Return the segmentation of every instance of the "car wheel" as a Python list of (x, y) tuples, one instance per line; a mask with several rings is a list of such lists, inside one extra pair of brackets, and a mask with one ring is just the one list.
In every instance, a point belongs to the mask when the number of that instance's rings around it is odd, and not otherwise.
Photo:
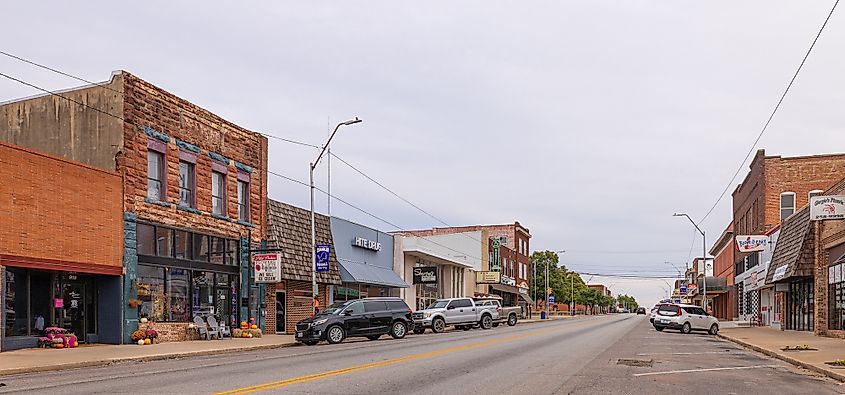
[(392, 326), (390, 335), (395, 339), (399, 339), (404, 338), (407, 332), (407, 328), (405, 324), (403, 322), (397, 321)]
[(331, 344), (336, 344), (340, 343), (344, 340), (345, 336), (345, 331), (339, 325), (334, 325), (327, 330), (327, 341)]
[(424, 333), (425, 332), (425, 328), (421, 326), (417, 327), (416, 326), (413, 330), (413, 333), (419, 335)]
[(445, 331), (445, 321), (441, 318), (435, 318), (432, 322), (432, 331), (435, 333), (441, 333)]
[(656, 331), (661, 332), (665, 329), (662, 327), (658, 327), (656, 326), (654, 327)]
[(317, 342), (319, 341), (306, 341), (302, 343), (306, 345), (307, 346), (313, 346), (319, 343)]
[(510, 326), (514, 326), (516, 325), (518, 320), (516, 314), (512, 314), (508, 316), (507, 325)]
[(712, 324), (708, 332), (710, 335), (714, 335), (714, 336), (718, 334), (718, 325), (716, 324)]
[(486, 330), (492, 328), (492, 319), (490, 315), (486, 314), (484, 315), (483, 315), (481, 320), (479, 324), (481, 328)]
[(685, 334), (687, 334), (691, 333), (691, 325), (687, 322), (686, 324), (685, 322), (681, 328), (681, 332)]
[(370, 335), (372, 336), (367, 336), (368, 339), (373, 341), (377, 340), (382, 336), (380, 335)]

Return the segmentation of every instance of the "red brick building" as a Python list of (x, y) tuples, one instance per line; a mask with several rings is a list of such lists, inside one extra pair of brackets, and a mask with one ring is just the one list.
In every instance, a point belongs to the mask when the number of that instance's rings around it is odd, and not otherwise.
[(255, 319), (262, 324), (261, 304), (264, 290), (250, 281), (249, 250), (263, 239), (266, 227), (267, 164), (267, 139), (258, 133), (247, 130), (125, 71), (119, 71), (107, 82), (66, 90), (57, 95), (36, 96), (0, 106), (0, 140), (117, 173), (122, 179), (121, 196), (123, 254), (121, 264), (124, 277), (122, 293), (108, 298), (121, 300), (122, 311), (112, 316), (126, 343), (143, 318), (148, 321), (140, 326), (158, 329), (163, 340), (186, 339), (188, 323), (196, 316), (212, 316), (222, 323), (235, 324), (241, 320)]
[(736, 250), (734, 241), (733, 224), (729, 224), (708, 253), (714, 257), (714, 277), (725, 279), (727, 286), (731, 289), (726, 293), (720, 294), (714, 297), (712, 310), (714, 316), (721, 320), (733, 320), (736, 316), (736, 291), (734, 285), (734, 254)]

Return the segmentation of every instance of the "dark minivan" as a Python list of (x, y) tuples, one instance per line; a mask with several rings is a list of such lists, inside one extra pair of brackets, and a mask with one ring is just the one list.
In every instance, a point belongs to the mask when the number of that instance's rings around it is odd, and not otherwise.
[(338, 344), (348, 337), (366, 337), (372, 340), (376, 340), (387, 333), (397, 340), (403, 338), (413, 327), (412, 311), (402, 299), (393, 297), (379, 297), (337, 302), (331, 305), (315, 317), (310, 317), (297, 323), (295, 339), (307, 345), (316, 345), (319, 341), (324, 340), (331, 344)]

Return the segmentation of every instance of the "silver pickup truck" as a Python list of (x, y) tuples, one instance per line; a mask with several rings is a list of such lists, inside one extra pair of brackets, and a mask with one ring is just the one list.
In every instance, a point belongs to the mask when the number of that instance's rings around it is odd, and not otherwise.
[(488, 297), (478, 297), (474, 298), (475, 305), (484, 307), (489, 306), (495, 307), (494, 319), (493, 326), (496, 327), (501, 323), (507, 323), (508, 326), (513, 326), (517, 324), (518, 320), (522, 313), (522, 308), (518, 306), (512, 307), (502, 307), (502, 298), (494, 296), (490, 296)]
[(494, 323), (494, 317), (499, 317), (495, 305), (477, 306), (472, 298), (453, 298), (451, 299), (439, 299), (427, 308), (413, 313), (414, 327), (414, 333), (419, 334), (423, 333), (427, 327), (435, 333), (443, 332), (450, 325), (458, 329), (468, 330), (477, 325), (484, 329), (491, 329)]

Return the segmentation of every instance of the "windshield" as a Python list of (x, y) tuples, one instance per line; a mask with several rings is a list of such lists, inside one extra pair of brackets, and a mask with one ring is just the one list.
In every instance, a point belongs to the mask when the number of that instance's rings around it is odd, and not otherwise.
[(428, 307), (428, 309), (443, 308), (444, 308), (448, 305), (449, 301), (447, 300), (439, 300), (437, 301), (436, 301)]
[(325, 314), (337, 314), (341, 311), (343, 307), (349, 303), (348, 301), (343, 301), (345, 302), (336, 302), (326, 308), (323, 312)]

